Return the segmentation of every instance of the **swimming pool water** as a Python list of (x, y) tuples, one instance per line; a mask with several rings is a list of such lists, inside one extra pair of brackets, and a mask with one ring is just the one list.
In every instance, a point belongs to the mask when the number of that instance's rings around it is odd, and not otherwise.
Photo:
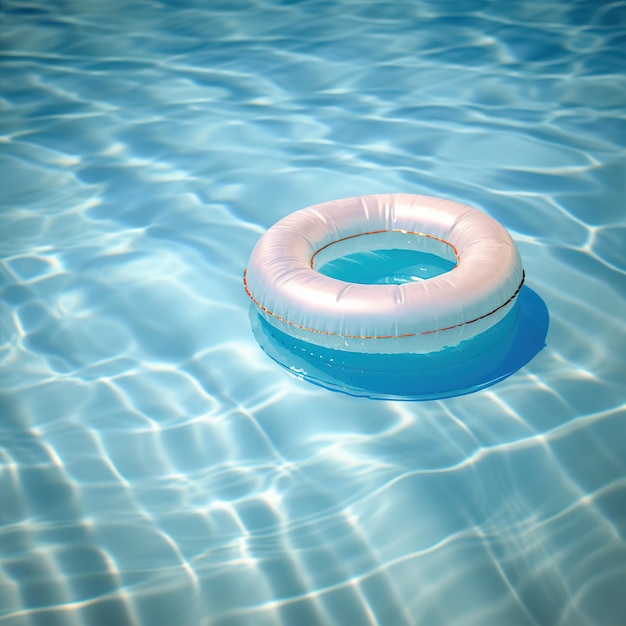
[[(224, 1), (2, 0), (1, 11), (0, 122), (0, 625), (164, 625), (618, 625), (626, 612), (626, 341), (625, 80), (626, 2), (504, 1), (473, 0), (408, 2), (235, 0)], [(468, 396), (421, 403), (375, 401), (343, 395), (305, 383), (277, 366), (257, 345), (250, 327), (242, 273), (254, 243), (266, 228), (293, 210), (335, 198), (393, 191), (441, 196), (476, 206), (492, 215), (512, 233), (523, 257), (528, 286), (541, 296), (551, 314), (546, 347), (519, 372), (495, 386)]]
[(335, 259), (319, 267), (318, 271), (324, 275), (348, 282), (360, 284), (399, 284), (415, 282), (429, 279), (452, 270), (455, 266), (455, 262), (431, 253), (397, 248), (399, 249), (375, 249), (363, 252), (356, 252)]

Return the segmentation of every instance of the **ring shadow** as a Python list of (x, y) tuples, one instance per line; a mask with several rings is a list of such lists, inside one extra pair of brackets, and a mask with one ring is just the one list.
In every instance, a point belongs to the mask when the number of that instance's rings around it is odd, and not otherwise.
[(521, 290), (514, 306), (504, 319), (487, 331), (454, 347), (427, 354), (374, 354), (333, 350), (299, 340), (277, 329), (264, 319), (253, 304), (250, 308), (250, 321), (255, 339), (267, 355), (298, 378), (334, 391), (370, 399), (416, 401), (443, 399), (472, 393), (493, 385), (507, 378), (529, 363), (544, 348), (549, 324), (549, 314), (545, 303), (537, 293), (525, 285)]

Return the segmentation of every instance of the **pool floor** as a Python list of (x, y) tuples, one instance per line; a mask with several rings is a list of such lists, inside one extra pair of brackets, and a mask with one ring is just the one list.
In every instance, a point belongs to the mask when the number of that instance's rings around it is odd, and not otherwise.
[[(0, 591), (0, 626), (450, 626), (619, 626), (626, 615), (626, 253), (626, 66), (626, 3), (619, 1), (400, 1), (396, 3), (256, 0), (186, 0), (76, 1), (4, 0), (0, 7)], [(341, 197), (389, 192), (435, 195), (477, 207), (504, 224), (521, 251), (528, 288), (542, 301), (550, 318), (544, 348), (508, 378), (473, 394), (421, 402), (374, 400), (333, 392), (280, 367), (255, 340), (242, 275), (251, 251), (264, 230), (293, 210)]]

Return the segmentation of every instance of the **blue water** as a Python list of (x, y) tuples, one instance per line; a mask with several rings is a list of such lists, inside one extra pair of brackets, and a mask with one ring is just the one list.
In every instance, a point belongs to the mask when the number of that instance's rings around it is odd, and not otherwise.
[[(622, 624), (626, 609), (626, 208), (626, 2), (560, 0), (504, 2), (477, 0), (407, 2), (235, 0), (223, 1), (3, 0), (0, 9), (0, 246), (0, 626), (488, 625), (605, 626)], [(447, 197), (487, 211), (510, 231), (523, 255), (528, 287), (541, 296), (551, 316), (546, 345), (527, 365), (501, 383), (472, 395), (422, 403), (371, 401), (310, 385), (279, 367), (256, 345), (241, 277), (250, 252), (264, 229), (293, 210), (335, 198), (394, 191)]]
[(400, 284), (420, 281), (435, 277), (451, 270), (455, 267), (456, 263), (434, 254), (412, 250), (397, 249), (393, 250), (384, 249), (353, 253), (334, 260), (319, 268), (319, 272), (330, 277), (349, 282), (361, 284)]

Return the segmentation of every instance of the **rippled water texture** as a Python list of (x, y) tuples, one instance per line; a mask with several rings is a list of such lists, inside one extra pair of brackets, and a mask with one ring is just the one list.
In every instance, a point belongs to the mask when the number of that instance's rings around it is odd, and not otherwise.
[[(605, 626), (623, 624), (626, 582), (626, 361), (625, 72), (626, 4), (621, 2), (442, 0), (401, 2), (238, 1), (1, 0), (0, 279), (0, 622), (2, 626), (488, 625)], [(292, 210), (329, 199), (394, 191), (447, 197), (486, 210), (513, 234), (524, 260), (528, 287), (541, 296), (551, 315), (546, 347), (523, 369), (497, 385), (473, 395), (419, 404), (358, 399), (306, 384), (280, 368), (263, 353), (253, 338), (241, 276), (253, 245), (264, 230)]]

